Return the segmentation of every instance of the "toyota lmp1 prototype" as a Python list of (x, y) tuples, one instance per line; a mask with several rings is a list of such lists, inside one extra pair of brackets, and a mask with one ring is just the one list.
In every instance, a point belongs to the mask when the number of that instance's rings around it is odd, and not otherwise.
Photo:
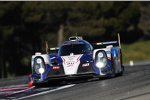
[(108, 77), (113, 77), (117, 75), (122, 75), (124, 70), (124, 68), (122, 64), (122, 57), (121, 53), (120, 38), (118, 34), (118, 40), (116, 41), (103, 42), (92, 44), (91, 44), (85, 40), (82, 39), (82, 37), (74, 36), (76, 37), (70, 37), (68, 41), (66, 41), (58, 48), (49, 48), (49, 50), (53, 50), (51, 49), (58, 51), (55, 53), (51, 53), (51, 51), (47, 52), (46, 54), (36, 53), (32, 57), (32, 73), (31, 78), (33, 82), (33, 84), (40, 84), (54, 80), (61, 80), (74, 79), (86, 77), (97, 77), (99, 78), (103, 76)]

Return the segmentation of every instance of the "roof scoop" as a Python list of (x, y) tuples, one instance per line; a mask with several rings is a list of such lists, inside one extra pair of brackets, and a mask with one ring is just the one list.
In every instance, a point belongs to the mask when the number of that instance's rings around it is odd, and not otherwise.
[(70, 53), (70, 56), (73, 56), (74, 54), (75, 53)]
[(80, 36), (73, 36), (68, 38), (70, 39), (68, 40), (73, 41), (82, 40), (84, 39)]

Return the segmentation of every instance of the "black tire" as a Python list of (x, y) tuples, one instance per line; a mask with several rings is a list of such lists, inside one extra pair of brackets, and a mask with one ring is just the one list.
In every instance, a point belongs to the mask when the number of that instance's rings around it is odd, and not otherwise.
[(34, 86), (37, 88), (43, 87), (43, 84), (40, 84), (34, 83)]
[(116, 70), (114, 66), (112, 66), (112, 73), (111, 77), (113, 78), (117, 76), (116, 75), (115, 70)]
[(117, 75), (116, 71), (116, 67), (114, 66), (117, 66), (116, 62), (117, 62), (115, 58), (112, 58), (112, 75), (113, 73), (115, 78)]
[(122, 76), (124, 72), (124, 66), (122, 64), (121, 69), (122, 69), (120, 73), (117, 74), (117, 76)]
[(121, 53), (120, 57), (121, 63), (120, 61), (121, 65), (121, 72), (117, 73), (119, 72), (116, 72), (116, 67), (118, 66), (117, 62), (118, 62), (116, 58), (112, 58), (112, 67), (113, 67), (115, 71), (114, 71), (116, 78), (118, 76), (122, 76), (124, 72), (124, 66), (122, 64), (122, 54), (120, 50), (120, 55)]
[(121, 66), (121, 71), (118, 75), (118, 76), (122, 76), (124, 72), (124, 66), (121, 64), (123, 63), (122, 58), (122, 53), (120, 49), (120, 54)]
[(119, 73), (115, 71), (115, 69), (116, 71), (115, 66), (119, 66), (115, 63), (117, 62), (116, 59), (113, 59), (113, 64), (112, 64), (114, 69), (114, 73), (116, 77), (118, 76), (122, 76), (124, 72), (124, 67), (125, 66), (121, 65), (121, 72), (119, 72)]

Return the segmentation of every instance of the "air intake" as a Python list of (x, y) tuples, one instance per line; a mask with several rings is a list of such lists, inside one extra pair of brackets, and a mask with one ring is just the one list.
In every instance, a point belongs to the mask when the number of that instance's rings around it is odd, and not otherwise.
[(74, 37), (69, 37), (70, 42), (71, 41), (82, 40), (84, 39), (82, 37), (72, 36)]

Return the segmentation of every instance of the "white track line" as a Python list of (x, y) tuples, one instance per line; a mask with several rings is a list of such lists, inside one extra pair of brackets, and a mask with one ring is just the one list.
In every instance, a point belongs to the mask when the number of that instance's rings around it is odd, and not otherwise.
[(58, 88), (46, 91), (35, 94), (27, 96), (22, 97), (17, 99), (12, 99), (15, 100), (19, 100), (28, 98), (36, 96), (45, 94), (49, 93), (60, 90), (71, 87), (72, 87), (76, 84), (70, 84), (72, 85), (67, 85), (59, 87)]

